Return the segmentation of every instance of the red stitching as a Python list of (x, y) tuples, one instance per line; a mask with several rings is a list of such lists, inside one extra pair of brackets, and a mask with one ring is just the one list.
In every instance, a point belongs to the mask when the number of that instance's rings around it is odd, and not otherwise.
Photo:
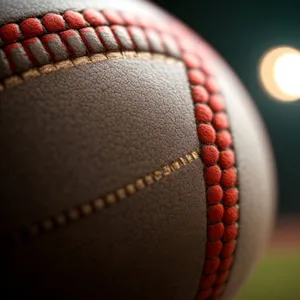
[(234, 150), (232, 147), (232, 139), (224, 103), (217, 83), (208, 67), (203, 65), (201, 58), (189, 54), (183, 55), (188, 71), (188, 76), (191, 86), (191, 93), (194, 101), (195, 113), (195, 117), (197, 122), (199, 139), (202, 144), (201, 149), (201, 154), (202, 160), (205, 166), (204, 171), (207, 187), (207, 220), (208, 224), (206, 258), (203, 269), (197, 300), (212, 299), (219, 298), (222, 294), (229, 277), (230, 271), (233, 261), (238, 233), (238, 227), (237, 222), (239, 217), (237, 201), (238, 203), (237, 176), (235, 162)]
[[(237, 178), (237, 174), (234, 151), (232, 144), (232, 139), (224, 103), (219, 86), (212, 74), (210, 68), (206, 66), (200, 56), (189, 53), (193, 48), (188, 33), (186, 40), (174, 33), (173, 36), (167, 31), (171, 39), (175, 37), (186, 67), (194, 104), (198, 135), (201, 146), (201, 155), (204, 166), (204, 173), (207, 189), (207, 240), (206, 257), (202, 273), (197, 300), (216, 299), (221, 296), (230, 275), (230, 271), (233, 261), (238, 233), (238, 220), (239, 216)], [(60, 33), (65, 32), (62, 36), (66, 37), (66, 30), (71, 29), (69, 33), (76, 33), (91, 54), (94, 49), (84, 34), (93, 34), (94, 43), (100, 43), (96, 49), (105, 48), (106, 52), (110, 50), (105, 40), (100, 34), (107, 29), (108, 39), (112, 28), (113, 37), (120, 51), (123, 47), (122, 42), (115, 31), (120, 26), (126, 30), (130, 42), (136, 51), (145, 51), (150, 49), (155, 53), (163, 53), (172, 56), (172, 51), (168, 52), (167, 38), (165, 36), (166, 28), (165, 24), (138, 18), (130, 14), (113, 11), (107, 11), (101, 12), (89, 9), (81, 13), (68, 11), (63, 14), (47, 14), (41, 18), (28, 18), (19, 24), (8, 24), (0, 27), (0, 36), (13, 73), (17, 73), (16, 68), (10, 55), (10, 49), (23, 46), (19, 43), (29, 36), (33, 42), (41, 40), (45, 49), (51, 56), (53, 61), (58, 60), (49, 47), (49, 43), (58, 41), (64, 49), (66, 41), (62, 37)], [(36, 66), (36, 60), (27, 45), (25, 49), (29, 60)], [(68, 44), (66, 50), (71, 58), (75, 54)], [(133, 38), (134, 32), (141, 37), (140, 43)], [(38, 28), (34, 24), (41, 24)], [(28, 45), (28, 38), (24, 44)], [(99, 41), (94, 38), (98, 37)]]

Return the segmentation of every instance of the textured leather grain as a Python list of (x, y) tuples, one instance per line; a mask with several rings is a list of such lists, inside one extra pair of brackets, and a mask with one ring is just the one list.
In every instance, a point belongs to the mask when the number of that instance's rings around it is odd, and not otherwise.
[(199, 147), (193, 113), (192, 101), (190, 97), (184, 67), (157, 62), (137, 60), (110, 60), (54, 73), (28, 82), (13, 89), (1, 93), (1, 126), (0, 137), (2, 142), (1, 153), (1, 169), (6, 175), (1, 190), (1, 198), (7, 199), (7, 205), (1, 211), (1, 218), (8, 229), (15, 226), (26, 225), (98, 196), (103, 195), (137, 179)]
[(201, 200), (202, 189), (201, 184), (201, 163), (199, 159), (195, 164), (188, 165), (167, 179), (98, 214), (46, 235), (10, 252), (1, 263), (2, 285), (2, 297), (4, 290), (5, 295), (4, 299), (14, 299), (21, 295), (35, 299), (150, 299), (193, 300), (199, 284), (205, 242), (205, 220), (204, 216), (205, 202)]
[[(39, 221), (119, 188), (199, 147), (192, 104), (184, 66), (136, 59), (124, 60), (119, 59), (100, 62), (47, 74), (1, 93), (1, 148), (0, 152), (2, 177), (0, 193), (5, 202), (0, 214), (1, 230), (10, 230)], [(6, 262), (10, 275), (4, 285), (17, 287), (16, 292), (22, 291), (27, 295), (43, 297), (50, 295), (57, 299), (62, 295), (84, 299), (86, 295), (92, 298), (120, 299), (122, 294), (132, 299), (192, 299), (196, 293), (200, 278), (205, 249), (206, 225), (205, 187), (201, 165), (199, 161), (149, 189), (87, 220), (81, 220), (67, 228), (54, 232), (1, 256)], [(11, 289), (8, 294), (13, 294), (16, 289)]]

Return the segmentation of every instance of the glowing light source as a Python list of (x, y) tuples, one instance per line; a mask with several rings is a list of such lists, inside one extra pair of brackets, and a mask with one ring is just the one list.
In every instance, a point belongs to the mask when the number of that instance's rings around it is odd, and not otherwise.
[(284, 101), (294, 101), (300, 99), (300, 51), (294, 48), (290, 47), (277, 47), (267, 52), (263, 57), (260, 64), (260, 77), (263, 85), (267, 92), (273, 97), (279, 100)]

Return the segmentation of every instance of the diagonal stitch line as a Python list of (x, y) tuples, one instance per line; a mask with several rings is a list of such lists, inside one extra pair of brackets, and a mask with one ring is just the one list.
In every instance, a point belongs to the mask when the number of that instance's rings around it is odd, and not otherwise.
[(183, 62), (178, 59), (162, 54), (155, 54), (148, 52), (125, 51), (119, 52), (99, 53), (89, 56), (85, 56), (77, 58), (64, 60), (59, 62), (48, 64), (38, 68), (33, 68), (29, 70), (24, 72), (20, 75), (15, 75), (11, 76), (3, 81), (3, 83), (0, 82), (0, 92), (6, 89), (12, 88), (30, 79), (42, 76), (43, 74), (50, 73), (63, 69), (67, 69), (78, 66), (83, 65), (94, 63), (100, 61), (111, 59), (129, 59), (136, 58), (146, 60), (151, 60), (160, 61), (171, 64), (179, 64)]
[(77, 206), (71, 208), (55, 216), (47, 218), (24, 229), (14, 231), (5, 235), (1, 236), (0, 240), (1, 244), (5, 244), (8, 246), (13, 246), (52, 231), (72, 222), (94, 214), (133, 195), (134, 195), (140, 191), (169, 176), (186, 165), (191, 163), (199, 158), (199, 150), (196, 150), (184, 155), (171, 163), (163, 166), (155, 171), (137, 179), (137, 180), (103, 196)]

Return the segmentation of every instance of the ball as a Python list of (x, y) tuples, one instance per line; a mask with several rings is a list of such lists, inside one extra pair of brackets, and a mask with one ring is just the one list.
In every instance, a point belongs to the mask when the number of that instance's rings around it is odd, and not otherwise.
[(179, 300), (232, 299), (247, 278), (266, 245), (272, 229), (276, 185), (272, 152), (266, 131), (253, 103), (241, 83), (220, 56), (200, 37), (172, 16), (149, 2), (133, 0), (61, 0), (3, 1), (0, 13), (0, 161), (1, 179), (0, 188), (1, 294), (4, 299), (14, 299), (20, 295), (35, 299), (120, 299)]

